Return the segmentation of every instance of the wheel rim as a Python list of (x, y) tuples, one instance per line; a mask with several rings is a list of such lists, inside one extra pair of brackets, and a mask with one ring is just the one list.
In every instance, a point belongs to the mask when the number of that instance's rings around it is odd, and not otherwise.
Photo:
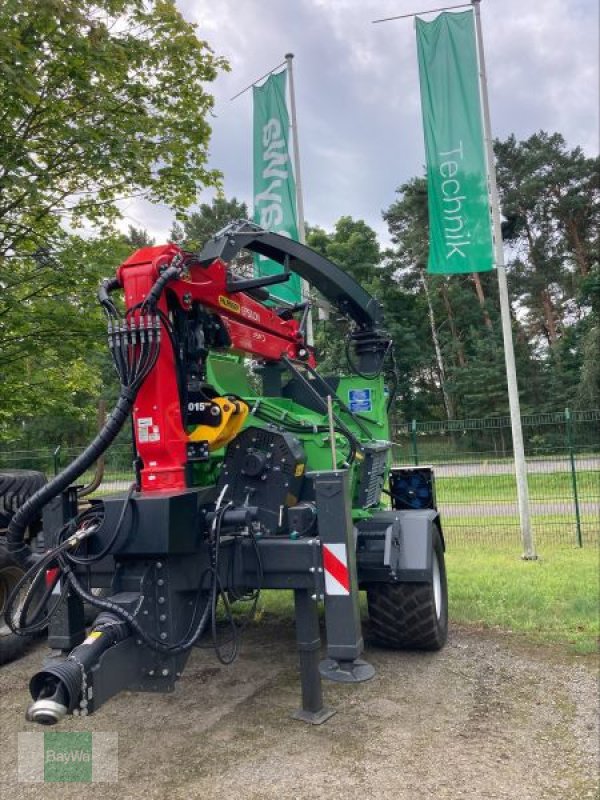
[(439, 563), (437, 554), (434, 550), (433, 557), (433, 588), (435, 609), (437, 618), (440, 619), (442, 610), (442, 594), (441, 577)]
[(9, 628), (4, 619), (4, 612), (7, 600), (11, 592), (23, 575), (23, 571), (19, 567), (13, 566), (0, 568), (0, 637), (6, 636), (12, 633)]

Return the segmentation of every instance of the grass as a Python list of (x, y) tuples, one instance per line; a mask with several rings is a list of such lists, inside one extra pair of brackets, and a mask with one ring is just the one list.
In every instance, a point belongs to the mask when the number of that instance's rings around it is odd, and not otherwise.
[(516, 554), (493, 548), (480, 549), (472, 548), (452, 548), (447, 554), (447, 562), (451, 619), (456, 622), (499, 628), (523, 634), (530, 640), (537, 643), (559, 643), (578, 653), (596, 652), (599, 633), (599, 583), (600, 577), (598, 551), (596, 547), (580, 549), (565, 547), (547, 548), (539, 560), (526, 562), (518, 558)]
[[(599, 586), (600, 574), (597, 548), (577, 549), (562, 546), (548, 549), (538, 561), (522, 561), (517, 553), (493, 548), (451, 548), (447, 555), (450, 620), (457, 623), (516, 633), (533, 643), (559, 645), (571, 652), (586, 654), (597, 652), (599, 629)], [(262, 611), (290, 619), (293, 614), (293, 592), (266, 591), (261, 600)], [(364, 595), (360, 600), (366, 618), (366, 601)]]
[[(436, 477), (436, 494), (439, 503), (449, 502), (453, 503), (512, 502), (516, 502), (516, 484), (514, 475), (506, 474), (453, 477)], [(529, 473), (528, 480), (530, 499), (534, 501), (549, 501), (564, 500), (573, 503), (572, 479), (570, 472), (553, 472), (549, 473)], [(578, 493), (580, 501), (600, 500), (600, 473), (596, 470), (577, 470)]]
[[(513, 552), (519, 547), (520, 539), (519, 518), (517, 514), (505, 515), (481, 514), (477, 509), (473, 510), (467, 507), (461, 515), (445, 515), (442, 507), (441, 512), (442, 524), (446, 542), (452, 551), (457, 547), (503, 547), (505, 552)], [(540, 515), (533, 513), (532, 520), (534, 535), (538, 548), (575, 545), (577, 541), (577, 533), (575, 515), (571, 512)], [(600, 518), (599, 514), (582, 513), (580, 517), (583, 547), (592, 547), (598, 543), (600, 536)]]

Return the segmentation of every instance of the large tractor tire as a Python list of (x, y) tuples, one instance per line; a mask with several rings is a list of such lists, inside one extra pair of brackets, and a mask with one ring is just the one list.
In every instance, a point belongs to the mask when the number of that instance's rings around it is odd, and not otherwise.
[[(6, 547), (2, 543), (4, 537), (0, 535), (0, 665), (22, 656), (31, 638), (18, 636), (11, 632), (4, 619), (4, 609), (9, 595), (24, 573), (22, 568), (9, 557)], [(30, 470), (1, 470), (0, 475), (0, 533), (7, 528), (14, 514), (22, 504), (47, 482), (44, 473)], [(37, 519), (29, 526), (28, 535), (30, 541), (41, 529), (41, 519)]]
[(447, 640), (448, 624), (448, 608), (447, 585), (443, 543), (437, 527), (433, 536), (433, 583), (425, 583), (371, 584), (367, 590), (367, 595), (371, 637), (375, 644), (395, 649), (440, 650)]
[(25, 651), (30, 640), (29, 637), (24, 637), (13, 634), (4, 619), (4, 611), (7, 600), (12, 590), (24, 574), (23, 569), (10, 558), (4, 545), (0, 545), (0, 665), (20, 657)]
[(14, 514), (21, 505), (46, 483), (46, 476), (41, 472), (30, 470), (0, 470), (0, 530), (7, 528)]

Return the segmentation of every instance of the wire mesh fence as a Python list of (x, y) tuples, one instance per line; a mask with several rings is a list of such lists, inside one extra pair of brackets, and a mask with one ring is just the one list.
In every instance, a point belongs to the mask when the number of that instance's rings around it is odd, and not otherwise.
[[(396, 426), (393, 435), (393, 463), (398, 466), (434, 466), (437, 502), (441, 513), (447, 545), (491, 545), (512, 550), (520, 548), (520, 532), (509, 417), (492, 418), (434, 422), (414, 421)], [(522, 420), (528, 471), (528, 481), (534, 534), (539, 549), (549, 545), (589, 546), (600, 541), (600, 410), (564, 412), (524, 416)], [(51, 476), (72, 460), (84, 448), (57, 442), (48, 446), (18, 449), (0, 446), (0, 469), (34, 469)], [(133, 479), (131, 443), (124, 437), (106, 453), (103, 478), (96, 495), (126, 490)], [(87, 485), (95, 477), (92, 468), (78, 482)]]
[[(520, 531), (509, 416), (495, 418), (432, 422), (415, 421), (396, 427), (394, 434), (394, 462), (398, 465), (433, 465), (436, 477), (436, 494), (447, 542), (504, 545), (511, 548), (520, 547)], [(549, 544), (582, 545), (598, 544), (600, 536), (600, 410), (566, 411), (523, 416), (522, 420), (533, 528), (538, 548)]]

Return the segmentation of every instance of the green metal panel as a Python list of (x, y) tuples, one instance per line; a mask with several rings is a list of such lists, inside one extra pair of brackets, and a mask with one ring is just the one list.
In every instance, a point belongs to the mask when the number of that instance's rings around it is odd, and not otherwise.
[[(260, 396), (252, 384), (247, 363), (240, 357), (213, 353), (208, 357), (207, 379), (219, 393), (240, 395), (252, 409), (245, 426), (265, 427), (269, 424), (275, 424), (293, 432), (301, 442), (307, 457), (307, 470), (316, 471), (333, 469), (332, 454), (327, 415), (309, 409), (287, 398)], [(357, 414), (369, 436), (361, 428), (352, 414), (344, 410), (334, 402), (334, 412), (361, 444), (369, 444), (375, 441), (389, 441), (389, 428), (386, 405), (387, 400), (383, 377), (370, 380), (353, 376), (344, 376), (339, 379), (336, 395), (345, 406), (349, 406), (353, 392), (369, 391), (369, 408)], [(344, 467), (349, 456), (348, 442), (342, 435), (336, 434), (337, 469)], [(351, 484), (353, 497), (356, 493), (361, 459), (359, 452), (351, 467)], [(354, 512), (355, 518), (370, 516), (374, 509), (366, 510), (357, 507)], [(223, 456), (221, 451), (213, 454), (213, 461), (220, 462)]]

